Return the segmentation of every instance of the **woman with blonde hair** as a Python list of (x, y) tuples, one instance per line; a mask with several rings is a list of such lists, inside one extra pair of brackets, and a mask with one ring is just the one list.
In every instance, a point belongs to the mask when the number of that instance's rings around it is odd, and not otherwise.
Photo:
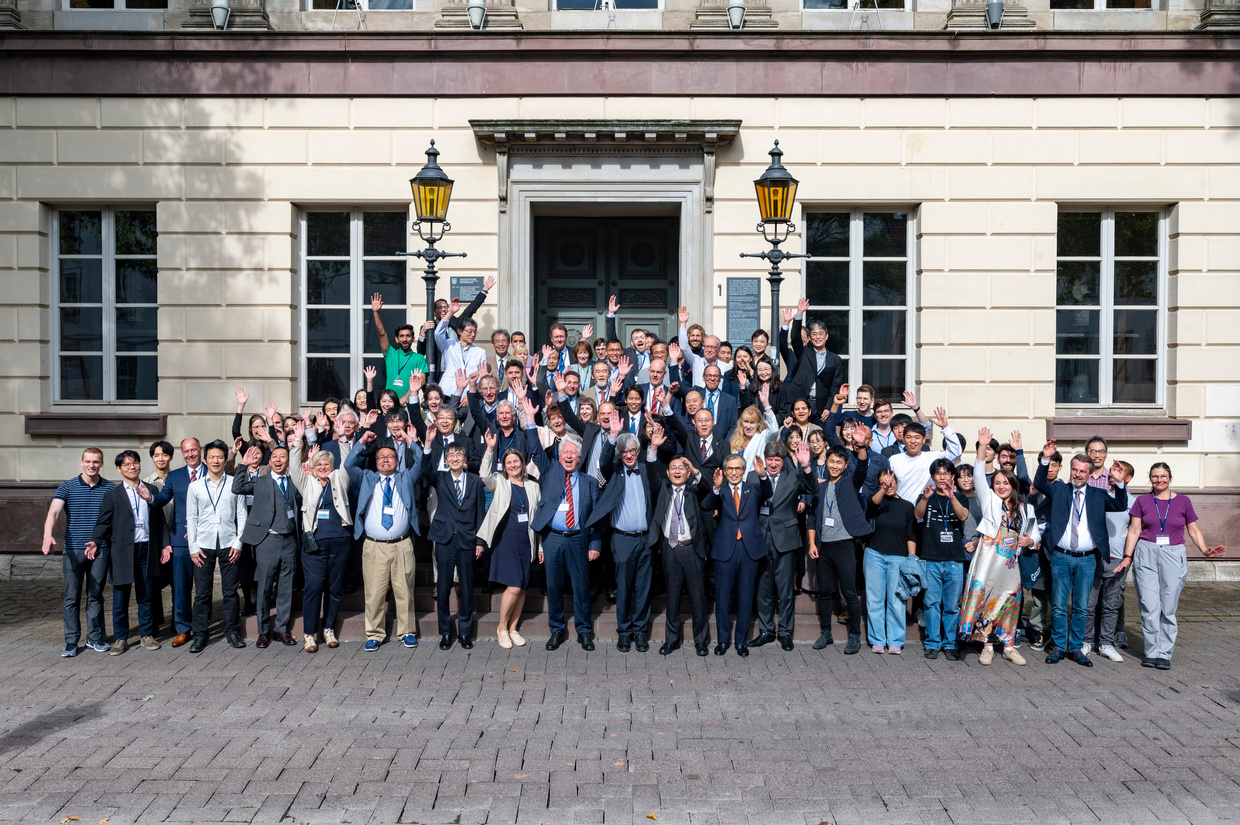
[(757, 394), (758, 402), (762, 405), (763, 411), (757, 406), (749, 406), (743, 409), (738, 418), (738, 422), (729, 442), (731, 452), (741, 455), (745, 461), (745, 470), (746, 474), (754, 469), (754, 458), (763, 454), (766, 444), (779, 438), (779, 424), (769, 404), (770, 386), (763, 386)]
[[(532, 528), (532, 512), (540, 497), (540, 489), (537, 482), (527, 477), (525, 456), (517, 449), (509, 448), (502, 453), (500, 467), (494, 472), (482, 475), (482, 481), (493, 496), (477, 535), (478, 541), (492, 548), (489, 580), (505, 587), (501, 600), (497, 636), (500, 647), (524, 646), (526, 641), (517, 630), (523, 607), (532, 558), (538, 547), (538, 535)], [(481, 467), (491, 467), (497, 438), (496, 432), (492, 429), (485, 432), (486, 449)], [(542, 449), (538, 443), (530, 443), (529, 449)]]

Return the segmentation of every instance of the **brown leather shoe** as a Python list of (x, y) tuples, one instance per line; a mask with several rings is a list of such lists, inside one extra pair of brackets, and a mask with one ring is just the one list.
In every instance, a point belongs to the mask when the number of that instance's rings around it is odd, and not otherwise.
[(184, 645), (190, 641), (191, 637), (190, 633), (181, 633), (174, 637), (171, 643), (172, 648), (179, 647)]
[(272, 640), (288, 646), (292, 646), (298, 644), (297, 640), (287, 633), (274, 631), (270, 635)]
[(264, 634), (259, 634), (254, 645), (260, 649), (264, 649), (268, 647), (270, 643), (268, 635)]

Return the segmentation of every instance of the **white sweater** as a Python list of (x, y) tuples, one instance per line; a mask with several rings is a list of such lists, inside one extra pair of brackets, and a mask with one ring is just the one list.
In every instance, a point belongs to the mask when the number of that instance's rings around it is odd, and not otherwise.
[(889, 457), (890, 466), (898, 481), (898, 496), (915, 505), (920, 498), (923, 490), (930, 482), (930, 466), (936, 459), (947, 458), (954, 466), (962, 453), (959, 441), (951, 427), (943, 427), (942, 432), (946, 450), (941, 452), (929, 452), (924, 450), (915, 457), (902, 453), (896, 453)]

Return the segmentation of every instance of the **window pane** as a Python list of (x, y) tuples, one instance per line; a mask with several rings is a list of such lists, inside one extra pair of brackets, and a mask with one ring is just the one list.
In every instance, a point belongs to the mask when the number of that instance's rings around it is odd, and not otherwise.
[(350, 325), (349, 321), (350, 309), (307, 309), (307, 351), (315, 353), (349, 353)]
[(1152, 0), (1107, 0), (1107, 8), (1130, 9), (1153, 9)]
[(1115, 310), (1114, 315), (1114, 355), (1154, 355), (1157, 351), (1157, 310)]
[(60, 213), (59, 229), (60, 237), (60, 254), (98, 255), (102, 253), (102, 213), (95, 211), (68, 211)]
[(1159, 261), (1115, 261), (1115, 304), (1120, 305), (1157, 305), (1158, 275)]
[(806, 325), (813, 320), (822, 320), (826, 325), (828, 333), (827, 350), (843, 357), (848, 356), (849, 334), (849, 314), (847, 310), (826, 311), (822, 310), (811, 310), (806, 313)]
[(351, 390), (349, 386), (349, 371), (350, 358), (307, 358), (307, 386), (308, 402), (320, 403), (329, 397), (344, 398), (351, 398)]
[(847, 306), (849, 302), (849, 261), (812, 261), (807, 263), (806, 276), (806, 296), (812, 306)]
[(168, 0), (126, 0), (126, 9), (168, 9)]
[(1158, 212), (1116, 212), (1115, 217), (1115, 253), (1116, 257), (1137, 256), (1158, 256)]
[[(389, 309), (385, 307), (380, 313), (390, 342), (394, 344), (396, 329), (407, 322), (406, 317), (406, 311), (402, 308)], [(373, 314), (368, 310), (362, 313), (363, 323), (363, 353), (379, 353), (378, 337), (373, 325)]]
[(311, 256), (348, 256), (350, 252), (350, 215), (346, 212), (312, 212), (307, 214), (307, 254)]
[(875, 398), (899, 398), (907, 385), (905, 375), (906, 361), (902, 359), (863, 359), (862, 366), (862, 382), (875, 387)]
[(368, 305), (370, 296), (377, 291), (382, 294), (385, 305), (396, 307), (404, 306), (407, 302), (406, 293), (407, 280), (406, 275), (408, 264), (404, 261), (366, 261), (363, 268), (364, 276), (363, 294)]
[(807, 229), (806, 238), (806, 252), (816, 257), (847, 257), (849, 253), (849, 235), (850, 215), (846, 213), (811, 213), (806, 216)]
[(867, 257), (905, 257), (907, 253), (907, 213), (866, 213), (863, 220), (864, 228), (863, 254)]
[(1156, 359), (1116, 359), (1113, 363), (1114, 370), (1113, 381), (1114, 403), (1154, 403), (1156, 399)]
[(116, 313), (116, 351), (121, 352), (156, 352), (158, 344), (157, 323), (157, 308), (117, 308)]
[(146, 401), (157, 401), (157, 385), (158, 381), (157, 356), (132, 356), (117, 356), (116, 362), (117, 370), (117, 400)]
[(1091, 310), (1061, 310), (1056, 312), (1057, 323), (1056, 354), (1099, 354), (1099, 334), (1100, 312)]
[[(1097, 257), (1101, 255), (1101, 213), (1093, 212), (1060, 212), (1058, 216), (1057, 231), (1057, 255), (1061, 257)], [(1092, 0), (1088, 0), (1088, 5), (1081, 8), (1093, 8)]]
[(1099, 403), (1098, 360), (1070, 359), (1061, 359), (1056, 361), (1056, 403), (1065, 404), (1094, 404)]
[[(348, 261), (329, 261), (313, 260), (307, 262), (307, 305), (350, 305), (350, 278), (351, 266)], [(368, 306), (370, 296), (366, 295), (363, 303)]]
[(1100, 261), (1060, 261), (1057, 265), (1057, 290), (1056, 303), (1061, 306), (1080, 305), (1100, 305)]
[(115, 7), (114, 0), (71, 0), (71, 8), (76, 9), (111, 9)]
[(1080, 9), (1091, 10), (1094, 8), (1093, 0), (1050, 0), (1050, 8), (1053, 10), (1076, 10)]
[(809, 10), (831, 9), (834, 10), (843, 10), (847, 9), (847, 0), (804, 0), (803, 4), (803, 8)]
[[(407, 214), (403, 212), (369, 212), (363, 214), (363, 256), (387, 256), (406, 251), (409, 245), (406, 232)], [(371, 9), (377, 8), (372, 0)]]
[(65, 400), (103, 400), (103, 356), (61, 356), (60, 385), (60, 397)]
[(906, 315), (904, 311), (864, 310), (863, 315), (863, 353), (881, 355), (901, 355), (906, 353)]
[(60, 308), (60, 347), (62, 351), (73, 352), (97, 352), (103, 350), (102, 323), (102, 308)]
[(370, 0), (368, 7), (370, 11), (381, 10), (413, 10), (413, 5), (412, 0)]
[(123, 304), (157, 303), (157, 280), (158, 268), (156, 260), (141, 260), (130, 259), (116, 261), (116, 303)]
[(866, 261), (863, 265), (863, 300), (865, 306), (905, 306), (907, 293), (907, 266), (905, 262), (899, 261), (882, 262)]
[[(156, 255), (156, 213), (152, 211), (116, 211), (115, 216), (116, 252), (120, 255)], [(128, 0), (126, 8), (140, 8), (133, 5), (133, 0)]]
[(102, 299), (102, 261), (98, 259), (60, 259), (59, 301), (64, 304), (87, 303), (100, 303)]

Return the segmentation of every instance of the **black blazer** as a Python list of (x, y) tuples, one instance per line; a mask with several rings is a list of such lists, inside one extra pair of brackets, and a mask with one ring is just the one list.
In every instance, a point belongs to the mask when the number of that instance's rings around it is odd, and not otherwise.
[(663, 421), (676, 437), (681, 446), (683, 453), (703, 478), (703, 482), (708, 486), (713, 484), (714, 471), (722, 467), (723, 462), (730, 450), (727, 440), (713, 433), (710, 438), (710, 454), (704, 463), (701, 458), (700, 438), (695, 429), (690, 429), (679, 415), (664, 416)]
[[(250, 508), (245, 529), (241, 538), (244, 543), (257, 545), (267, 536), (277, 518), (283, 520), (289, 505), (271, 475), (261, 475), (251, 480), (248, 476), (248, 467), (241, 465), (235, 473), (232, 492), (237, 495), (253, 496), (253, 504)], [(294, 535), (300, 538), (302, 520), (300, 516), (302, 501), (301, 493), (294, 482), (286, 475), (292, 508), (295, 514), (292, 520), (294, 527)]]
[[(1070, 524), (1073, 497), (1071, 484), (1058, 480), (1050, 484), (1047, 479), (1047, 465), (1040, 462), (1034, 480), (1034, 487), (1051, 499), (1050, 516), (1044, 546), (1052, 550), (1059, 544)], [(1114, 496), (1104, 490), (1086, 485), (1085, 489), (1085, 516), (1090, 536), (1099, 551), (1108, 547), (1105, 512), (1126, 512), (1128, 501), (1126, 488), (1116, 488)]]
[[(711, 490), (711, 482), (704, 479), (694, 482), (691, 478), (685, 485), (683, 516), (687, 523), (695, 553), (702, 559), (707, 559), (710, 537), (706, 534), (701, 512), (701, 502)], [(674, 490), (671, 482), (667, 479), (665, 466), (660, 462), (657, 468), (651, 467), (650, 477), (655, 489), (656, 501), (649, 527), (646, 545), (653, 547), (664, 541), (663, 528), (674, 497)], [(699, 506), (690, 506), (691, 501), (696, 501)]]
[[(866, 508), (860, 497), (860, 492), (867, 479), (868, 458), (864, 460), (857, 460), (852, 468), (846, 470), (837, 483), (836, 496), (836, 512), (847, 532), (855, 538), (867, 535), (871, 532), (866, 513)], [(829, 479), (818, 486), (807, 522), (807, 529), (820, 533), (821, 518), (826, 517), (826, 500)]]
[(830, 407), (831, 401), (846, 379), (846, 369), (841, 359), (829, 350), (825, 353), (824, 366), (820, 373), (817, 369), (817, 359), (812, 347), (803, 347), (800, 341), (801, 322), (798, 318), (793, 323), (791, 331), (791, 345), (798, 358), (797, 367), (784, 384), (785, 398), (790, 401), (799, 398), (809, 398), (810, 387), (817, 383), (815, 412), (819, 412)]
[[(614, 454), (614, 446), (607, 441), (600, 456), (600, 467), (607, 482), (592, 511), (589, 524), (593, 525), (608, 520), (605, 526), (610, 527), (609, 518), (613, 512), (619, 512), (623, 502), (628, 484), (635, 480), (624, 472), (625, 468), (618, 454)], [(645, 461), (639, 460), (635, 466), (646, 504), (646, 515), (648, 528), (653, 517), (655, 501), (650, 480), (650, 469)]]
[(468, 471), (461, 476), (465, 479), (465, 491), (463, 501), (458, 505), (454, 480), (451, 471), (428, 471), (423, 475), (427, 482), (435, 489), (437, 497), (436, 509), (427, 537), (436, 543), (451, 546), (458, 550), (473, 550), (479, 542), (476, 534), (486, 514), (485, 496), (481, 477)]
[[(101, 549), (109, 548), (108, 563), (110, 579), (114, 586), (133, 584), (135, 579), (134, 530), (134, 518), (126, 483), (122, 480), (107, 491), (104, 496), (91, 540)], [(162, 549), (171, 545), (171, 531), (164, 517), (162, 508), (149, 503), (149, 518), (148, 531), (150, 538), (147, 551), (147, 571), (157, 570)], [(148, 484), (153, 494), (159, 492), (159, 486)]]

